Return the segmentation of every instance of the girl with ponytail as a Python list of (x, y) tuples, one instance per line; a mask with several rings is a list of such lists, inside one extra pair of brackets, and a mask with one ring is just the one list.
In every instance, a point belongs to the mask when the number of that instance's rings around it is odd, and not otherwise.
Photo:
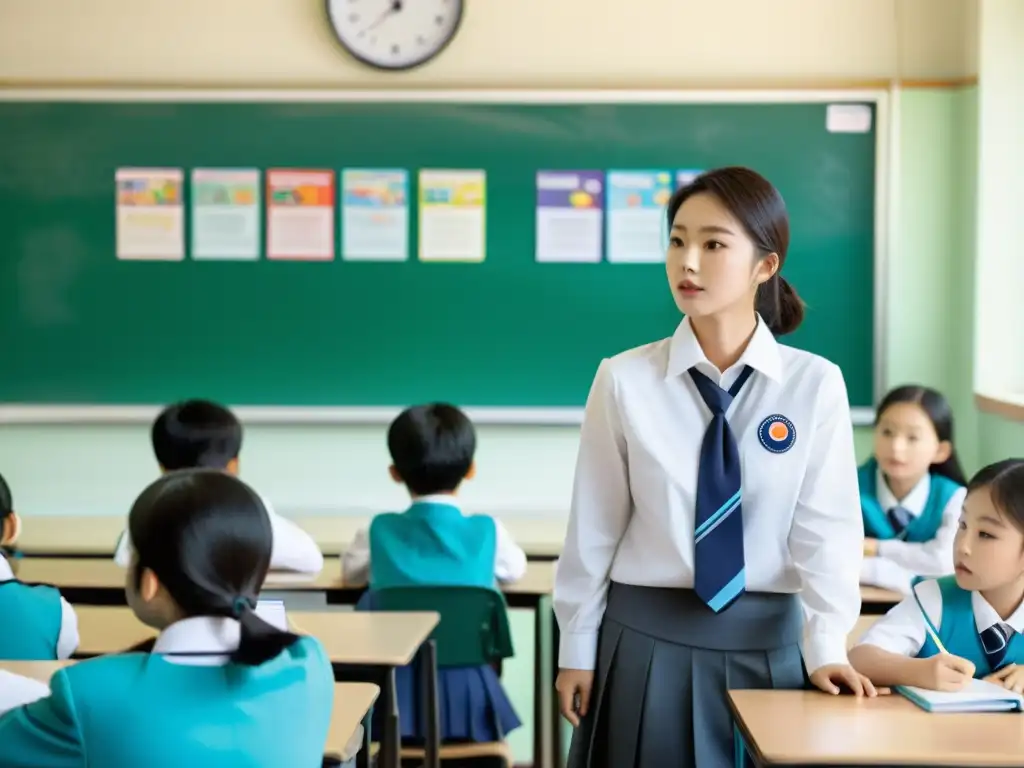
[(111, 768), (194, 766), (284, 768), (321, 765), (333, 701), (333, 672), (319, 641), (277, 629), (258, 618), (254, 607), (270, 565), (272, 526), (260, 497), (240, 479), (219, 470), (193, 469), (167, 473), (141, 493), (128, 516), (133, 555), (126, 582), (127, 603), (140, 620), (160, 632), (155, 640), (129, 653), (95, 659), (60, 671), (51, 679), (51, 696), (0, 716), (3, 765), (10, 768), (84, 766), (86, 762)]

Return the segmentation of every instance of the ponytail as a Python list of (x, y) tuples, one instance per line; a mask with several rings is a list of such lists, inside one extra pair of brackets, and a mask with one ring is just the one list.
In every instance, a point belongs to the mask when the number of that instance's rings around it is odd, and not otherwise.
[(944, 462), (932, 464), (929, 469), (930, 474), (944, 477), (956, 483), (961, 486), (967, 486), (967, 479), (963, 471), (955, 449), (951, 449), (949, 457)]
[(775, 337), (794, 332), (801, 325), (804, 315), (804, 303), (790, 283), (777, 272), (770, 279), (758, 287), (755, 302), (755, 308)]
[(236, 663), (251, 666), (258, 666), (276, 657), (283, 651), (293, 645), (300, 638), (296, 634), (278, 629), (260, 618), (255, 611), (255, 602), (248, 598), (240, 597), (234, 602), (233, 613), (241, 625), (241, 637), (239, 647), (231, 656), (231, 660)]

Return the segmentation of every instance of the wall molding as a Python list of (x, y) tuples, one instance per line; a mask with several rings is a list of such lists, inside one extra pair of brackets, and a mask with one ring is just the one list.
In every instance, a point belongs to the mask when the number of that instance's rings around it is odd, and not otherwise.
[(1016, 421), (1024, 421), (1024, 397), (1020, 397), (1017, 401), (975, 393), (975, 404), (980, 411)]

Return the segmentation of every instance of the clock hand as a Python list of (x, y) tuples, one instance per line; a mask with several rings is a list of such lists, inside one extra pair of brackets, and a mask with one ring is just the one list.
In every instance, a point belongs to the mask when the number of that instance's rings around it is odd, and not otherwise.
[(388, 9), (375, 21), (367, 27), (358, 33), (360, 37), (374, 29), (395, 13), (400, 12), (403, 6), (403, 0), (392, 0)]

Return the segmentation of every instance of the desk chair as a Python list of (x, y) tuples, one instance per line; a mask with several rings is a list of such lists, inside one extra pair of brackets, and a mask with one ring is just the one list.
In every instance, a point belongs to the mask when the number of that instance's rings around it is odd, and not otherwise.
[[(404, 747), (401, 752), (403, 763), (421, 764), (431, 768), (440, 764), (490, 766), (511, 768), (513, 761), (510, 749), (504, 741), (466, 744), (441, 744), (437, 675), (437, 669), (487, 666), (513, 656), (514, 650), (504, 594), (496, 590), (478, 587), (432, 586), (375, 589), (372, 609), (390, 611), (434, 611), (442, 616), (430, 639), (436, 652), (436, 668), (421, 671), (421, 730), (426, 736), (426, 748)], [(495, 716), (493, 724), (496, 732), (503, 736), (500, 724)]]

